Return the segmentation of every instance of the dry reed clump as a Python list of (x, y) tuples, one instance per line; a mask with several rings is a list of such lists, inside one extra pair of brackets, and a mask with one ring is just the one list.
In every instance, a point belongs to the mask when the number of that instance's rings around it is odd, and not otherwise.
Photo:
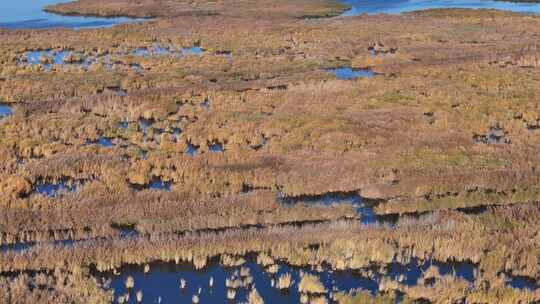
[[(395, 303), (396, 299), (396, 295), (393, 293), (379, 293), (374, 296), (366, 292), (359, 290), (352, 290), (348, 293), (340, 292), (333, 295), (334, 298), (337, 303), (342, 304), (384, 304)], [(401, 302), (406, 304), (415, 302), (406, 296), (405, 294), (402, 298)]]
[(40, 303), (44, 301), (50, 303), (80, 303), (84, 302), (95, 303), (110, 303), (113, 298), (112, 292), (105, 290), (97, 284), (96, 280), (89, 276), (88, 271), (68, 271), (58, 269), (48, 274), (38, 273), (34, 275), (26, 274), (19, 274), (9, 277), (0, 277), (0, 287), (2, 291), (0, 294), (0, 303), (10, 303), (14, 300), (18, 303)]
[(281, 290), (287, 290), (292, 286), (293, 280), (292, 282), (292, 277), (290, 273), (285, 273), (279, 277), (277, 282), (276, 287), (277, 288)]
[(317, 276), (311, 274), (303, 273), (300, 280), (298, 287), (299, 292), (307, 294), (322, 294), (326, 293), (326, 289)]
[(258, 292), (256, 288), (254, 288), (249, 292), (248, 297), (248, 304), (264, 304), (264, 300), (263, 299)]
[(247, 261), (242, 257), (236, 257), (229, 255), (222, 255), (221, 258), (221, 264), (227, 267), (237, 267), (242, 265)]
[(262, 266), (265, 267), (273, 265), (275, 263), (274, 259), (270, 256), (264, 253), (262, 253), (257, 256), (257, 263)]

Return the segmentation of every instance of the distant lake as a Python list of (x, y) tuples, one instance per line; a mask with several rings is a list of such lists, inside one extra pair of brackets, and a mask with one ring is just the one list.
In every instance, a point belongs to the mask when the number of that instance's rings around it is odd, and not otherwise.
[(441, 8), (461, 8), (484, 9), (494, 9), (525, 13), (540, 13), (540, 3), (517, 3), (488, 0), (474, 0), (470, 1), (460, 0), (378, 0), (344, 0), (343, 2), (351, 6), (353, 8), (343, 14), (346, 16), (352, 16), (365, 13), (370, 14), (386, 13), (391, 14), (396, 14), (418, 10)]
[(137, 19), (126, 18), (122, 17), (116, 18), (82, 17), (70, 16), (65, 16), (48, 13), (43, 11), (44, 7), (49, 5), (70, 2), (69, 0), (0, 0), (0, 28), (17, 29), (34, 29), (60, 27), (72, 28), (76, 29), (83, 28), (89, 28), (108, 27), (122, 23), (134, 22)]

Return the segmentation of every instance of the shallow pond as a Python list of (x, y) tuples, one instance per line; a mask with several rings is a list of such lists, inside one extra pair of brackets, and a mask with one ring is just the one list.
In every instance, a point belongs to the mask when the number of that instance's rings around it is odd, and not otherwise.
[(69, 66), (87, 69), (96, 62), (96, 57), (88, 57), (81, 54), (69, 51), (63, 50), (35, 50), (35, 51), (27, 51), (19, 62), (19, 64), (24, 65), (34, 66), (41, 65), (45, 70), (49, 70), (55, 65), (69, 67)]
[(113, 143), (111, 139), (106, 137), (101, 137), (97, 140), (96, 144), (103, 147), (112, 147), (113, 145)]
[(80, 182), (73, 182), (66, 180), (68, 179), (64, 179), (56, 182), (46, 182), (42, 181), (38, 182), (35, 187), (34, 192), (41, 195), (52, 198), (68, 193), (76, 191), (78, 187), (83, 184)]
[[(142, 291), (144, 303), (192, 303), (193, 296), (197, 295), (200, 303), (232, 303), (246, 302), (249, 291), (255, 287), (266, 303), (300, 303), (300, 294), (297, 287), (300, 280), (300, 271), (310, 272), (312, 271), (292, 268), (285, 264), (280, 263), (278, 273), (271, 273), (261, 266), (253, 262), (243, 264), (244, 269), (248, 269), (252, 282), (234, 289), (226, 287), (226, 279), (232, 280), (236, 278), (245, 279), (240, 276), (240, 267), (230, 268), (214, 263), (201, 270), (196, 270), (193, 266), (184, 264), (161, 263), (151, 264), (149, 273), (145, 273), (142, 266), (128, 266), (121, 269), (118, 277), (110, 273), (104, 274), (102, 278), (111, 280), (111, 287), (115, 292), (116, 300), (119, 296), (130, 294), (128, 303), (136, 303), (136, 292)], [(373, 280), (354, 275), (350, 272), (324, 272), (317, 275), (328, 291), (335, 289), (342, 291), (348, 291), (354, 288), (362, 288), (368, 290), (378, 290), (378, 284)], [(278, 278), (287, 273), (291, 275), (294, 284), (288, 289), (283, 291), (273, 286), (272, 281), (276, 282)], [(125, 285), (128, 276), (133, 276), (135, 286), (131, 289), (127, 289)], [(185, 288), (181, 288), (181, 279), (185, 280)], [(228, 292), (234, 295), (234, 299), (228, 299)], [(209, 286), (212, 280), (212, 287)]]
[(345, 12), (343, 16), (353, 16), (363, 14), (376, 14), (380, 13), (395, 14), (419, 10), (442, 8), (460, 8), (483, 9), (495, 9), (525, 13), (540, 13), (540, 4), (536, 3), (516, 3), (500, 1), (486, 0), (436, 0), (432, 1), (428, 0), (387, 0), (383, 1), (379, 0), (343, 0), (344, 3), (350, 5), (351, 9)]
[(168, 192), (172, 191), (171, 190), (172, 183), (169, 181), (165, 181), (155, 178), (157, 179), (154, 179), (149, 183), (148, 188), (154, 190), (158, 190)]
[(190, 156), (196, 156), (199, 152), (198, 153), (199, 146), (194, 145), (190, 143), (188, 143), (186, 149), (185, 148), (184, 153)]
[(532, 291), (536, 291), (534, 290), (538, 289), (538, 285), (536, 281), (530, 278), (521, 276), (509, 276), (507, 282), (507, 284), (513, 288), (518, 289), (526, 289)]
[(214, 143), (210, 145), (209, 146), (209, 152), (212, 153), (221, 153), (225, 151), (223, 144), (219, 143)]
[(9, 252), (19, 253), (27, 250), (33, 247), (35, 244), (34, 242), (31, 242), (27, 243), (20, 243), (8, 244), (0, 245), (0, 253), (4, 253)]
[(170, 181), (165, 181), (163, 180), (159, 177), (154, 176), (146, 185), (132, 184), (132, 186), (135, 190), (140, 191), (147, 189), (150, 190), (169, 192), (172, 190), (172, 182)]
[(117, 24), (134, 22), (142, 20), (122, 17), (108, 18), (91, 17), (65, 16), (45, 12), (43, 9), (45, 6), (68, 2), (71, 0), (25, 0), (11, 1), (5, 0), (0, 2), (0, 28), (17, 29), (34, 29), (60, 27), (64, 27), (77, 29), (82, 28), (90, 28), (109, 27)]
[(13, 115), (13, 111), (11, 107), (10, 106), (6, 104), (0, 103), (0, 119)]
[[(191, 303), (194, 295), (198, 297), (200, 303), (235, 303), (246, 302), (249, 291), (255, 288), (266, 303), (300, 303), (300, 294), (298, 287), (302, 273), (310, 274), (316, 276), (324, 286), (326, 290), (325, 296), (330, 303), (330, 293), (339, 291), (346, 292), (360, 288), (374, 295), (378, 293), (381, 279), (385, 278), (401, 282), (410, 286), (418, 284), (428, 266), (433, 266), (437, 275), (454, 275), (461, 277), (459, 271), (448, 272), (448, 269), (466, 268), (468, 272), (473, 273), (471, 284), (474, 280), (474, 265), (465, 263), (461, 266), (457, 266), (453, 263), (442, 263), (428, 262), (420, 264), (415, 260), (408, 265), (391, 265), (382, 268), (380, 273), (373, 269), (367, 271), (368, 275), (363, 275), (359, 272), (347, 271), (333, 271), (324, 266), (317, 269), (306, 267), (294, 267), (282, 262), (277, 261), (274, 265), (264, 267), (256, 263), (256, 259), (247, 257), (243, 265), (235, 267), (225, 267), (214, 261), (198, 271), (192, 264), (157, 263), (151, 264), (146, 273), (143, 266), (128, 265), (119, 270), (120, 274), (115, 276), (112, 272), (96, 273), (97, 277), (105, 281), (110, 280), (110, 286), (114, 291), (116, 300), (129, 294), (129, 303), (136, 303), (136, 293), (142, 291), (143, 303)], [(292, 280), (290, 287), (280, 290), (277, 286), (277, 281), (286, 274), (290, 274)], [(233, 289), (229, 283), (239, 278), (243, 283), (238, 287)], [(132, 277), (134, 281), (133, 288), (126, 288), (127, 277)]]
[(353, 80), (359, 78), (370, 78), (375, 76), (376, 75), (372, 70), (366, 69), (356, 69), (345, 67), (341, 68), (337, 68), (331, 69), (326, 70), (334, 74), (338, 79), (343, 80)]

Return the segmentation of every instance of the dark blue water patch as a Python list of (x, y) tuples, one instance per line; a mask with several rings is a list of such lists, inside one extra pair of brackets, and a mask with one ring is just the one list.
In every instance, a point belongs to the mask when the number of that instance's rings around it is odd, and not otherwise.
[[(143, 297), (143, 303), (191, 303), (194, 295), (198, 297), (200, 303), (236, 303), (245, 302), (251, 289), (255, 287), (265, 303), (300, 303), (300, 294), (298, 290), (298, 284), (301, 278), (300, 272), (310, 273), (318, 277), (327, 290), (327, 298), (331, 290), (347, 292), (353, 289), (360, 288), (370, 291), (374, 294), (378, 292), (378, 283), (370, 279), (359, 276), (347, 271), (326, 271), (319, 273), (306, 268), (291, 267), (284, 263), (278, 263), (279, 270), (273, 273), (252, 261), (248, 261), (240, 267), (224, 267), (214, 261), (199, 271), (192, 264), (156, 263), (151, 264), (147, 273), (144, 272), (144, 267), (131, 265), (123, 267), (119, 271), (120, 275), (116, 276), (110, 272), (95, 274), (102, 280), (110, 280), (110, 287), (114, 290), (116, 303), (118, 303), (118, 298), (129, 294), (129, 303), (136, 303), (136, 293), (141, 290)], [(286, 274), (290, 274), (293, 282), (289, 289), (281, 290), (275, 285), (279, 277)], [(238, 288), (227, 288), (226, 279), (233, 280), (241, 280), (245, 282)], [(133, 288), (126, 288), (126, 282), (132, 276), (134, 283)], [(227, 291), (234, 291), (234, 300), (227, 300)], [(239, 270), (244, 267), (244, 271)], [(181, 284), (182, 280), (186, 284)], [(244, 275), (249, 272), (248, 276)]]
[(129, 126), (129, 122), (127, 121), (121, 121), (118, 125), (119, 128), (122, 129), (128, 129)]
[(156, 178), (152, 180), (148, 186), (148, 189), (157, 190), (162, 191), (169, 192), (171, 191), (172, 183), (169, 181), (164, 181), (160, 179)]
[(21, 253), (30, 249), (35, 245), (35, 242), (29, 242), (21, 243), (23, 242), (19, 242), (17, 243), (0, 245), (0, 253)]
[(337, 79), (344, 80), (353, 80), (359, 78), (370, 78), (375, 76), (376, 75), (372, 70), (368, 69), (354, 69), (347, 67), (341, 67), (343, 68), (339, 68), (327, 69), (327, 70), (335, 75)]
[(54, 182), (38, 181), (34, 188), (34, 193), (36, 193), (47, 197), (52, 198), (60, 196), (64, 194), (71, 193), (77, 191), (78, 186), (81, 186), (83, 182), (74, 182), (67, 179), (61, 179), (60, 181)]
[(11, 107), (8, 105), (4, 103), (0, 103), (0, 119), (8, 117), (12, 115), (13, 115), (13, 111)]
[(209, 152), (214, 153), (223, 153), (225, 150), (223, 146), (223, 144), (219, 143), (214, 143), (209, 145)]
[(473, 284), (475, 280), (475, 275), (477, 266), (471, 262), (455, 261), (451, 261), (443, 262), (435, 260), (429, 260), (421, 263), (417, 258), (413, 258), (408, 264), (403, 264), (395, 262), (387, 266), (386, 267), (388, 277), (405, 285), (410, 286), (414, 286), (418, 284), (420, 279), (424, 276), (424, 272), (426, 272), (430, 266), (435, 266), (437, 269), (440, 276), (450, 276), (463, 279)]
[(147, 190), (151, 190), (167, 192), (171, 192), (172, 188), (172, 182), (170, 181), (165, 181), (163, 180), (159, 177), (154, 176), (150, 181), (148, 184), (144, 185), (135, 184), (131, 184), (132, 188), (136, 190), (137, 191)]
[(509, 2), (489, 0), (387, 0), (383, 1), (377, 0), (343, 0), (342, 2), (352, 7), (342, 15), (347, 16), (354, 16), (362, 14), (381, 14), (379, 13), (396, 14), (420, 10), (446, 8), (458, 8), (481, 9), (495, 9), (515, 12), (536, 14), (540, 13), (540, 5), (537, 3), (525, 3)]
[(146, 134), (149, 129), (151, 128), (154, 123), (154, 120), (152, 119), (140, 118), (138, 122), (139, 130), (145, 134)]
[(115, 25), (124, 23), (141, 22), (143, 19), (135, 19), (123, 17), (108, 18), (94, 17), (66, 16), (54, 14), (43, 11), (44, 6), (57, 4), (70, 1), (66, 0), (19, 0), (17, 1), (0, 1), (0, 28), (15, 29), (39, 29), (60, 27), (77, 29), (88, 28), (93, 28), (110, 27)]
[(182, 129), (180, 128), (173, 128), (171, 131), (171, 138), (174, 143), (177, 143), (180, 136), (182, 132)]
[(100, 146), (108, 148), (113, 146), (113, 143), (111, 139), (106, 137), (101, 137), (97, 140), (96, 144)]
[(192, 46), (194, 47), (184, 48), (182, 50), (182, 54), (185, 56), (192, 55), (199, 56), (203, 54), (204, 53), (204, 49), (198, 46)]
[(395, 217), (379, 216), (374, 212), (374, 203), (365, 201), (357, 192), (333, 192), (319, 195), (287, 197), (279, 193), (277, 197), (278, 202), (284, 205), (292, 205), (302, 203), (312, 205), (322, 205), (329, 206), (343, 204), (348, 204), (355, 207), (362, 223), (366, 224), (381, 223), (394, 225), (397, 220)]
[(184, 153), (190, 156), (196, 156), (199, 152), (198, 153), (199, 146), (193, 145), (192, 143), (188, 143), (186, 149), (185, 148)]
[(532, 278), (523, 276), (517, 276), (507, 275), (507, 284), (513, 288), (517, 289), (524, 290), (534, 291), (538, 289), (538, 285), (536, 281)]
[(427, 270), (429, 266), (428, 264), (419, 264), (417, 259), (412, 259), (410, 263), (408, 264), (393, 263), (388, 266), (388, 275), (392, 280), (397, 281), (408, 286), (413, 286), (418, 284), (418, 280), (422, 277), (423, 272)]
[(97, 139), (98, 140), (93, 141), (89, 140), (86, 141), (86, 145), (96, 145), (107, 148), (113, 147), (114, 144), (113, 143), (111, 139), (107, 137), (102, 136)]
[(475, 279), (475, 272), (476, 266), (470, 262), (456, 261), (445, 262), (433, 261), (433, 265), (437, 267), (440, 275), (449, 275), (467, 280), (468, 282), (473, 283)]

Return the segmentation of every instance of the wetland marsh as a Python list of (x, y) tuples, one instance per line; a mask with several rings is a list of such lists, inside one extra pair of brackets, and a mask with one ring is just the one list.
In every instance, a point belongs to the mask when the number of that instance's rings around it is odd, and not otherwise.
[(0, 303), (314, 303), (540, 303), (540, 186), (539, 164), (540, 78), (540, 4), (492, 1), (389, 1), (273, 0), (213, 1), (129, 0), (23, 1), (0, 4)]

